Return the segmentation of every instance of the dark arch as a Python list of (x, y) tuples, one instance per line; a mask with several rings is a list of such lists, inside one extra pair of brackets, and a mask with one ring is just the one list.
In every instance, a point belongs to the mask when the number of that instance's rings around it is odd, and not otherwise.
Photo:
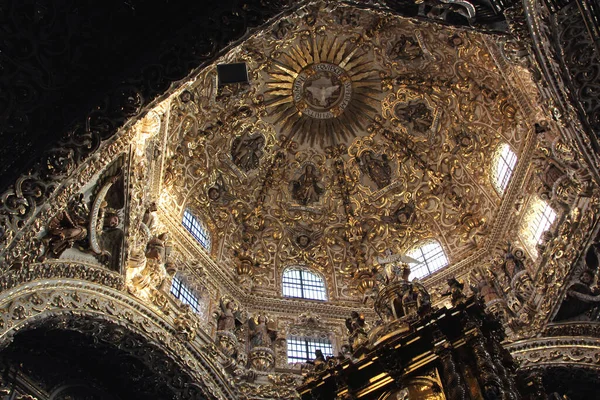
[(97, 318), (67, 315), (56, 315), (32, 325), (15, 335), (11, 344), (0, 352), (3, 386), (35, 395), (35, 390), (43, 391), (49, 398), (60, 399), (68, 395), (85, 394), (85, 398), (114, 400), (129, 399), (207, 399), (205, 395), (189, 373), (163, 351), (141, 335), (114, 323)]

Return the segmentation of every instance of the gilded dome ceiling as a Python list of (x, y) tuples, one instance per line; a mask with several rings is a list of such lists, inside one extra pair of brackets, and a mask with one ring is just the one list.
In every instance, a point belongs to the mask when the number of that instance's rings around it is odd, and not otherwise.
[[(282, 267), (302, 263), (322, 271), (328, 280), (335, 279), (340, 292), (332, 296), (355, 296), (355, 287), (348, 282), (358, 269), (369, 268), (386, 249), (400, 254), (428, 237), (439, 240), (453, 265), (485, 249), (494, 231), (500, 229), (499, 211), (511, 197), (496, 190), (491, 179), (495, 154), (505, 142), (520, 157), (537, 117), (523, 91), (532, 81), (522, 67), (511, 65), (502, 57), (504, 37), (416, 20), (339, 3), (314, 3), (304, 6), (230, 49), (219, 61), (195, 74), (170, 103), (163, 183), (173, 202), (168, 206), (176, 214), (189, 207), (205, 221), (214, 237), (213, 255), (222, 259), (249, 254), (258, 266), (254, 279), (265, 287), (275, 287)], [(249, 84), (217, 86), (216, 63), (245, 62), (249, 73)]]

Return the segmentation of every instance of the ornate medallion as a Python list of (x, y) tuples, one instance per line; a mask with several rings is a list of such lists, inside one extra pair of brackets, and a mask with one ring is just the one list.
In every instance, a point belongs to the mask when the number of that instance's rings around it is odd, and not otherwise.
[(292, 92), (295, 104), (299, 112), (310, 117), (318, 119), (327, 119), (339, 116), (347, 107), (352, 97), (352, 84), (350, 79), (343, 68), (337, 65), (326, 63), (318, 63), (310, 66), (302, 70), (295, 79)]
[(363, 132), (367, 124), (379, 111), (381, 99), (381, 87), (380, 66), (376, 61), (372, 48), (359, 45), (365, 41), (348, 31), (333, 32), (313, 27), (307, 30), (303, 30), (296, 40), (289, 42), (277, 52), (273, 53), (267, 70), (268, 78), (263, 91), (264, 101), (269, 117), (269, 121), (288, 137), (293, 137), (298, 143), (324, 147), (349, 141)]

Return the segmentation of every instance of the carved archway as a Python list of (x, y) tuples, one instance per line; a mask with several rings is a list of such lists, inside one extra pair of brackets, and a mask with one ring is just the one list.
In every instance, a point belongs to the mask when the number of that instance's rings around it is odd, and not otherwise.
[(224, 378), (208, 340), (201, 333), (191, 342), (179, 333), (170, 320), (156, 313), (132, 297), (117, 290), (89, 282), (66, 279), (49, 279), (42, 281), (32, 281), (3, 292), (0, 296), (0, 346), (3, 352), (9, 351), (13, 343), (19, 344), (24, 338), (38, 335), (34, 331), (43, 332), (60, 331), (70, 337), (76, 336), (81, 343), (91, 340), (94, 346), (105, 349), (118, 349), (121, 355), (135, 359), (154, 376), (161, 376), (162, 388), (176, 394), (178, 398), (206, 398), (229, 399), (237, 397)]

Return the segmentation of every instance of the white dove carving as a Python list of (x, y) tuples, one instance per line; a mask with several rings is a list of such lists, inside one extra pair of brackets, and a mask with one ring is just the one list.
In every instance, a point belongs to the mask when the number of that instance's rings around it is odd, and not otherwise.
[(322, 77), (312, 82), (312, 84), (306, 88), (312, 95), (321, 106), (326, 106), (328, 98), (339, 88), (339, 85), (333, 85), (331, 79)]

